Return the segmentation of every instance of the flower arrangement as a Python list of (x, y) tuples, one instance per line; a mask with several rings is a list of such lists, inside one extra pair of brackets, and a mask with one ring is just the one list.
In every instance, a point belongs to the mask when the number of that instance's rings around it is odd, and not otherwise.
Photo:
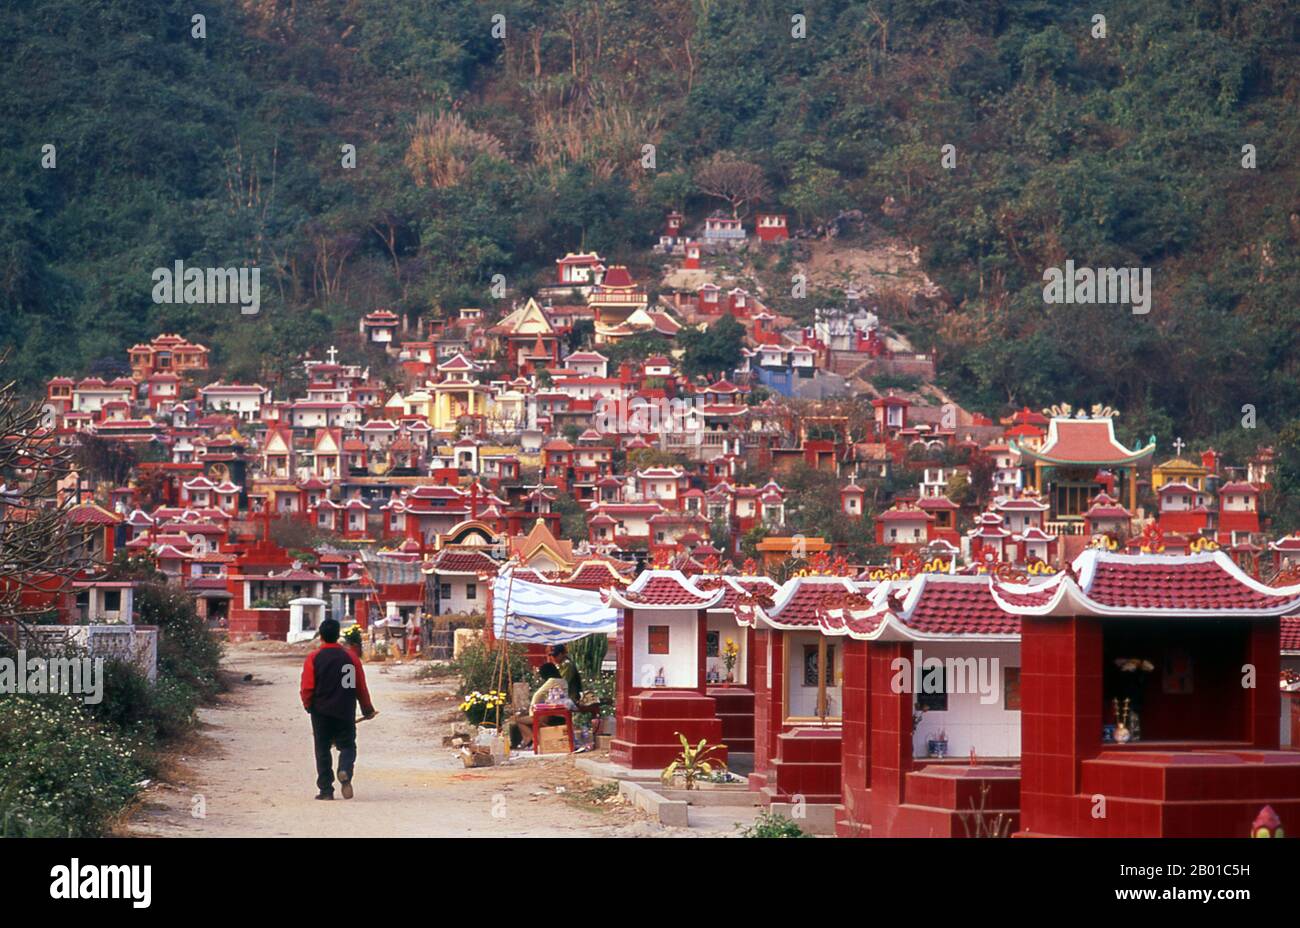
[(733, 671), (738, 659), (739, 651), (738, 645), (734, 639), (728, 637), (725, 640), (722, 650), (722, 659), (727, 672), (728, 679), (730, 682)]
[(486, 693), (475, 691), (468, 694), (460, 705), (461, 710), (470, 724), (477, 725), (483, 725), (490, 720), (495, 722), (499, 712), (503, 716), (508, 703), (508, 697), (506, 693), (495, 690), (490, 690)]
[(352, 645), (356, 646), (361, 644), (363, 636), (360, 624), (354, 624), (344, 631), (342, 635), (343, 640)]

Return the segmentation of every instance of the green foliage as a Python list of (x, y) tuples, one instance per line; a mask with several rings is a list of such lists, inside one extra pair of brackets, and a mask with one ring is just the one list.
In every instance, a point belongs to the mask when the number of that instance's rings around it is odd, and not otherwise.
[[(1300, 260), (1294, 219), (1297, 48), (1300, 12), (1289, 0), (1120, 0), (1107, 11), (1109, 35), (1095, 40), (1077, 4), (825, 0), (809, 11), (810, 41), (791, 41), (789, 10), (772, 0), (744, 4), (672, 0), (657, 4), (504, 4), (511, 40), (493, 39), (475, 0), (248, 4), (211, 0), (207, 40), (189, 38), (190, 9), (176, 0), (19, 0), (0, 9), (0, 268), (0, 345), (14, 348), (13, 372), (25, 385), (117, 358), (133, 343), (173, 329), (212, 346), (215, 373), (279, 385), (290, 382), (303, 351), (352, 332), (359, 312), (382, 304), (407, 313), (483, 304), (492, 274), (503, 273), (521, 294), (552, 275), (556, 255), (582, 248), (634, 263), (669, 207), (696, 219), (716, 204), (694, 184), (699, 167), (718, 151), (758, 166), (773, 192), (763, 205), (815, 226), (850, 208), (867, 216), (867, 235), (894, 234), (919, 246), (926, 270), (953, 299), (897, 308), (887, 320), (936, 353), (945, 388), (966, 405), (991, 411), (1060, 401), (1109, 403), (1162, 438), (1166, 421), (1187, 437), (1229, 430), (1248, 401), (1275, 431), (1300, 404)], [(503, 144), (501, 156), (477, 157), (450, 186), (417, 186), (404, 160), (417, 113), (450, 111)], [(150, 272), (175, 260), (211, 266), (254, 264), (263, 268), (263, 312), (243, 318), (231, 307), (153, 304)], [(1153, 310), (1140, 317), (1119, 306), (1043, 305), (1041, 272), (1070, 258), (1079, 265), (1153, 268)], [(680, 333), (691, 373), (727, 371), (735, 357), (721, 322), (708, 333)], [(615, 363), (676, 347), (651, 334), (608, 349)], [(813, 300), (787, 300), (772, 291), (771, 304), (804, 320)], [(339, 167), (339, 139), (359, 146), (355, 171)], [(57, 145), (58, 169), (37, 167), (45, 143)], [(656, 170), (640, 167), (641, 143), (657, 145)], [(1243, 144), (1255, 145), (1257, 167), (1242, 168)], [(951, 143), (957, 166), (944, 168), (939, 151)], [(786, 251), (773, 270), (789, 274)]]
[(192, 599), (181, 589), (163, 583), (148, 583), (138, 586), (135, 592), (135, 604), (139, 624), (157, 626), (159, 630), (158, 653), (158, 673), (160, 684), (163, 680), (189, 693), (195, 704), (214, 696), (220, 689), (218, 670), (222, 652), (220, 643), (211, 633), (197, 613)]
[(0, 696), (0, 835), (42, 837), (93, 837), (101, 835), (118, 812), (131, 800), (142, 771), (135, 748), (127, 737), (89, 719), (75, 699), (67, 698)]
[(712, 756), (717, 752), (725, 749), (726, 745), (708, 745), (706, 738), (701, 740), (693, 746), (684, 735), (677, 731), (682, 749), (678, 756), (665, 767), (661, 774), (661, 781), (666, 785), (671, 785), (677, 780), (681, 780), (685, 789), (692, 790), (696, 788), (697, 781), (711, 775), (715, 769), (725, 770), (727, 766), (725, 762)]
[(873, 501), (869, 494), (864, 500), (864, 516), (859, 519), (850, 518), (841, 510), (839, 491), (845, 481), (828, 471), (800, 464), (781, 477), (781, 483), (786, 492), (786, 533), (822, 537), (833, 543), (846, 545), (845, 554), (854, 564), (869, 561), (875, 544), (872, 525)]
[(596, 681), (601, 675), (603, 662), (608, 652), (608, 637), (603, 634), (593, 634), (580, 638), (568, 645), (568, 652), (584, 682), (584, 686), (588, 686), (588, 681)]
[(104, 691), (101, 703), (86, 706), (86, 713), (116, 730), (129, 734), (147, 744), (155, 744), (161, 739), (177, 737), (191, 728), (198, 701), (195, 691), (174, 678), (161, 677), (151, 685), (146, 675), (133, 665), (123, 661), (111, 660), (104, 663)]
[(517, 643), (509, 644), (509, 681), (504, 678), (498, 679), (499, 669), (499, 647), (489, 647), (484, 641), (476, 640), (464, 647), (452, 665), (459, 679), (458, 695), (464, 697), (476, 691), (486, 693), (512, 682), (527, 682), (532, 690), (537, 684), (537, 679), (526, 657), (527, 649), (525, 645)]
[(586, 511), (569, 493), (557, 493), (556, 498), (552, 504), (552, 510), (561, 514), (560, 534), (564, 539), (577, 543), (588, 541), (589, 535), (586, 516)]
[(686, 327), (677, 334), (677, 342), (685, 351), (682, 361), (682, 369), (688, 376), (709, 375), (716, 377), (730, 377), (741, 360), (741, 351), (744, 346), (745, 328), (730, 314), (723, 316), (703, 331)]
[(803, 831), (794, 821), (783, 816), (767, 811), (760, 813), (753, 823), (741, 831), (741, 837), (750, 838), (810, 838), (813, 836)]
[[(599, 345), (599, 350), (609, 361), (610, 372), (615, 373), (622, 362), (626, 360), (635, 361), (643, 361), (651, 356), (666, 354), (674, 345), (662, 336), (652, 332), (642, 332), (620, 340), (616, 344)], [(685, 329), (675, 338), (679, 342)]]

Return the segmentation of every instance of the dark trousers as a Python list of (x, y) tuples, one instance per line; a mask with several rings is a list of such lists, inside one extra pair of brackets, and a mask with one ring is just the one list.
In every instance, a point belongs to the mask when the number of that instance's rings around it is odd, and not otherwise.
[(356, 720), (338, 718), (312, 712), (311, 717), (315, 751), (318, 789), (324, 792), (333, 792), (334, 774), (331, 748), (337, 748), (339, 752), (338, 771), (352, 774), (356, 756)]

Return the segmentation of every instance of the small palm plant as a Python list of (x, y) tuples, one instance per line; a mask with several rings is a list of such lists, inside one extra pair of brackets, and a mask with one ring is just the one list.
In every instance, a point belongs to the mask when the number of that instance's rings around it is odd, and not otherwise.
[(696, 789), (696, 781), (712, 774), (715, 767), (726, 770), (726, 764), (722, 760), (708, 757), (714, 752), (725, 749), (726, 745), (708, 745), (706, 739), (702, 739), (693, 748), (685, 736), (679, 732), (675, 732), (682, 744), (682, 751), (661, 773), (661, 781), (667, 786), (676, 777), (680, 775), (687, 790)]

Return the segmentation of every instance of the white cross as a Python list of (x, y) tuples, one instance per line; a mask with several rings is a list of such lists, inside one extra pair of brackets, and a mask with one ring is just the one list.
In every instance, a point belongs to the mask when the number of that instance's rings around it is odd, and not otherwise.
[(327, 353), (329, 358), (329, 362), (332, 366), (336, 361), (338, 351), (332, 344)]
[(1177, 456), (1181, 456), (1182, 451), (1185, 446), (1183, 440), (1179, 437), (1172, 443)]

